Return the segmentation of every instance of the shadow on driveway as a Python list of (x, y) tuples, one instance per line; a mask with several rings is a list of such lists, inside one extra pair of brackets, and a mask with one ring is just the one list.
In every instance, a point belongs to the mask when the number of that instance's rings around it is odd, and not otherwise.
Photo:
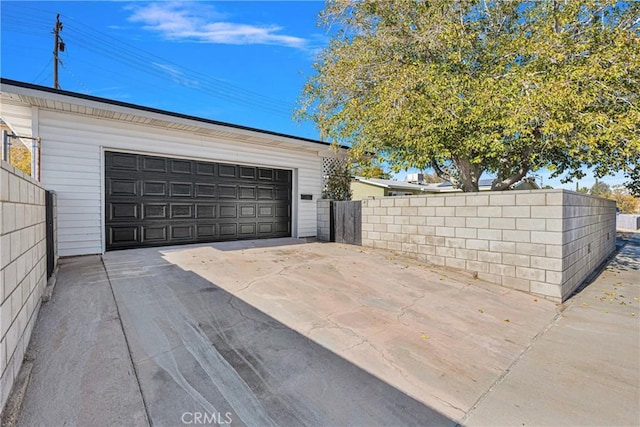
[[(111, 283), (148, 414), (153, 425), (174, 425), (190, 421), (198, 412), (212, 415), (222, 423), (231, 418), (233, 425), (341, 425), (448, 425), (454, 422), (282, 324), (196, 274), (182, 269), (160, 258), (155, 251), (144, 252), (122, 252), (107, 253), (104, 257), (104, 264)], [(146, 258), (145, 253), (157, 254)]]

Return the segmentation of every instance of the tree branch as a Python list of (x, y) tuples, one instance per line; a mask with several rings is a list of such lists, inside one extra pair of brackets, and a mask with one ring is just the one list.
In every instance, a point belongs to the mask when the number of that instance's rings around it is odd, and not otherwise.
[(503, 181), (498, 181), (498, 179), (494, 180), (492, 183), (491, 191), (501, 191), (509, 189), (509, 187), (524, 178), (529, 171), (528, 167), (523, 166), (519, 169), (517, 173), (508, 178), (501, 180)]
[(443, 169), (438, 163), (436, 159), (432, 159), (431, 161), (431, 165), (434, 170), (434, 171), (438, 177), (446, 181), (450, 182), (453, 186), (458, 187), (459, 187), (459, 181), (449, 173), (444, 170)]

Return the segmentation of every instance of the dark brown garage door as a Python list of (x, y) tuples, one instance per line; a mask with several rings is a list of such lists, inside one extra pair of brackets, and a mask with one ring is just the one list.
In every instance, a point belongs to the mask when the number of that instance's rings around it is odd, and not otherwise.
[(105, 152), (106, 209), (105, 214), (107, 250), (112, 249), (230, 240), (284, 237), (291, 236), (291, 171), (259, 167), (226, 164), (113, 152)]

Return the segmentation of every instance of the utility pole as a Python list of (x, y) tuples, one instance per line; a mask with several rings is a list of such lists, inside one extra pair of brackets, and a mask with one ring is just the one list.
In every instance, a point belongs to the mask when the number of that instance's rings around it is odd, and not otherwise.
[(60, 89), (58, 78), (58, 65), (60, 60), (58, 55), (60, 51), (64, 53), (65, 45), (60, 36), (63, 26), (59, 19), (60, 15), (57, 14), (55, 26), (53, 30), (54, 38), (54, 49), (53, 54), (54, 56), (53, 61), (54, 65), (53, 76), (53, 87), (56, 89)]

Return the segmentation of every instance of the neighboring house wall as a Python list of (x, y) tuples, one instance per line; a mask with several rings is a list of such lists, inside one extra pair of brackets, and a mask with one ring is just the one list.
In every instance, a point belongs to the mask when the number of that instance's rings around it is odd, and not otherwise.
[(391, 249), (433, 264), (467, 270), (490, 282), (559, 300), (565, 299), (601, 263), (615, 250), (615, 201), (583, 195), (564, 190), (535, 190), (517, 192), (436, 194), (424, 196), (399, 197), (362, 200), (363, 246)]
[[(103, 149), (127, 151), (146, 153), (169, 157), (174, 156), (224, 162), (293, 169), (293, 216), (292, 231), (296, 237), (316, 236), (316, 201), (321, 195), (321, 173), (322, 159), (317, 152), (313, 152), (250, 142), (245, 143), (168, 129), (72, 114), (41, 110), (39, 114), (39, 135), (42, 139), (41, 179), (47, 189), (57, 192), (58, 216), (58, 247), (60, 256), (102, 253), (103, 225), (104, 178)], [(313, 200), (300, 200), (300, 193), (313, 194)]]
[(367, 199), (371, 197), (385, 197), (385, 188), (357, 181), (352, 181), (351, 184), (352, 196), (351, 200), (362, 200)]
[(11, 388), (21, 366), (31, 333), (40, 305), (42, 293), (46, 285), (45, 192), (42, 186), (29, 177), (0, 160), (0, 321), (0, 408), (4, 407)]

